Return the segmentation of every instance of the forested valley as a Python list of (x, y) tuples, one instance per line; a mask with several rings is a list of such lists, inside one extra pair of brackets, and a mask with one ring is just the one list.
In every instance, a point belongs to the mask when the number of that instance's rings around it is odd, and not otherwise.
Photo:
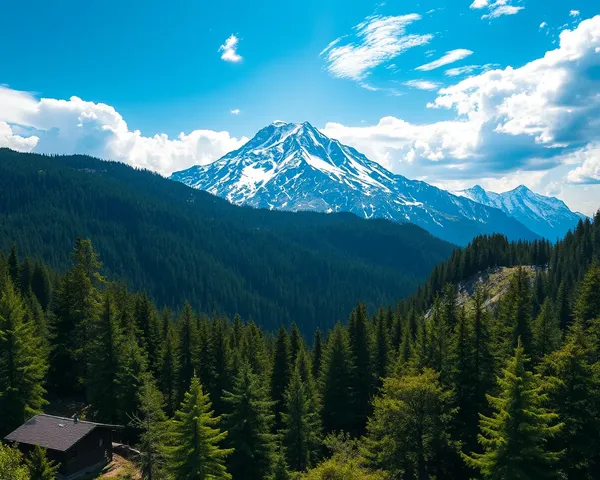
[(320, 328), (327, 331), (336, 321), (344, 320), (357, 301), (362, 300), (372, 309), (383, 304), (389, 304), (414, 292), (436, 265), (450, 257), (454, 247), (413, 224), (399, 224), (382, 220), (368, 221), (347, 213), (327, 215), (309, 212), (293, 213), (234, 206), (225, 200), (167, 179), (149, 171), (134, 169), (122, 163), (105, 161), (83, 155), (53, 156), (17, 152), (0, 147), (0, 249), (9, 250), (16, 241), (21, 254), (42, 260), (60, 272), (70, 265), (70, 251), (76, 237), (91, 238), (104, 266), (103, 273), (112, 280), (125, 282), (131, 290), (144, 290), (156, 304), (179, 310), (187, 300), (195, 310), (232, 316), (237, 313), (247, 320), (252, 319), (269, 330), (297, 322), (307, 332)]
[[(139, 450), (139, 467), (146, 479), (420, 479), (599, 479), (600, 459), (600, 213), (592, 221), (583, 221), (559, 243), (510, 243), (500, 236), (480, 237), (438, 266), (417, 294), (394, 305), (369, 311), (361, 302), (328, 332), (296, 326), (270, 331), (238, 316), (230, 318), (194, 310), (188, 302), (176, 311), (157, 307), (143, 290), (134, 292), (104, 276), (101, 261), (90, 240), (78, 238), (72, 251), (71, 267), (59, 273), (37, 259), (20, 257), (18, 244), (0, 256), (0, 432), (5, 436), (32, 415), (68, 400), (79, 402), (81, 418), (127, 426), (127, 440)], [(490, 293), (481, 285), (467, 303), (457, 303), (456, 285), (483, 270), (503, 266), (515, 267), (506, 293), (493, 308), (487, 304)], [(41, 453), (24, 460), (13, 446), (0, 447), (0, 479), (54, 478), (53, 468)], [(533, 279), (522, 266), (535, 267)]]

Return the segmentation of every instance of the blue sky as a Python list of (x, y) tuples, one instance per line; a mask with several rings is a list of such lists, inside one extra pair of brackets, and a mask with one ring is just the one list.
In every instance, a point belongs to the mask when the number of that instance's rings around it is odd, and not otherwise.
[[(23, 150), (66, 153), (85, 152), (168, 173), (194, 164), (213, 161), (275, 119), (297, 122), (307, 120), (330, 135), (352, 145), (394, 171), (448, 188), (460, 188), (479, 183), (494, 190), (505, 190), (524, 182), (537, 191), (563, 197), (571, 207), (591, 213), (600, 207), (600, 135), (593, 132), (600, 123), (600, 49), (596, 51), (600, 25), (600, 4), (590, 0), (480, 0), (375, 2), (326, 0), (242, 2), (174, 1), (168, 3), (151, 0), (42, 2), (36, 1), (6, 3), (0, 18), (0, 30), (9, 41), (0, 56), (0, 144)], [(564, 92), (575, 94), (580, 88), (587, 97), (569, 100)], [(584, 104), (585, 112), (575, 119), (572, 113)], [(554, 49), (557, 59), (543, 60)], [(575, 33), (561, 41), (563, 31)], [(549, 110), (557, 117), (544, 118)]]

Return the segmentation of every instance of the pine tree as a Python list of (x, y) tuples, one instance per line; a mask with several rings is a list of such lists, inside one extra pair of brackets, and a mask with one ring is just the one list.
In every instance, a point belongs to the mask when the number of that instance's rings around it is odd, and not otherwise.
[(546, 355), (554, 351), (560, 347), (561, 339), (561, 334), (559, 322), (554, 313), (554, 309), (548, 297), (541, 306), (540, 311), (533, 324), (532, 330), (533, 352), (534, 358), (539, 362)]
[(244, 336), (242, 352), (242, 358), (248, 361), (253, 371), (262, 378), (267, 376), (270, 368), (270, 359), (267, 352), (262, 330), (259, 329), (254, 322), (249, 322), (245, 331)]
[(367, 418), (370, 412), (370, 404), (375, 385), (373, 369), (373, 360), (371, 356), (372, 348), (372, 340), (366, 308), (367, 305), (360, 303), (351, 314), (348, 330), (353, 363), (352, 373), (353, 397), (354, 402), (353, 413), (354, 418), (352, 423), (349, 427), (349, 431), (358, 435), (363, 433), (366, 425)]
[(495, 397), (488, 394), (487, 398), (495, 411), (491, 417), (480, 415), (480, 432), (479, 441), (485, 450), (483, 454), (475, 453), (464, 457), (468, 465), (480, 470), (484, 478), (495, 479), (540, 479), (554, 477), (554, 471), (552, 466), (560, 457), (559, 453), (547, 449), (548, 440), (555, 436), (564, 425), (556, 422), (558, 415), (542, 406), (547, 400), (546, 394), (542, 393), (542, 383), (540, 377), (527, 370), (526, 365), (528, 361), (520, 340), (512, 357), (508, 361), (502, 377), (498, 377), (499, 396)]
[(286, 463), (284, 454), (279, 452), (275, 465), (273, 475), (268, 480), (293, 480), (288, 470), (288, 467)]
[(271, 396), (275, 404), (275, 430), (279, 430), (282, 426), (281, 419), (281, 413), (284, 407), (284, 396), (291, 374), (290, 353), (289, 340), (285, 327), (281, 327), (277, 336), (273, 361), (273, 368), (271, 376)]
[(303, 471), (314, 465), (317, 456), (320, 443), (320, 422), (318, 414), (315, 409), (312, 394), (308, 386), (302, 379), (299, 361), (293, 371), (287, 390), (285, 394), (285, 410), (281, 413), (284, 427), (282, 431), (282, 442), (285, 448), (287, 463), (293, 471)]
[(39, 302), (43, 310), (45, 311), (49, 308), (52, 295), (52, 285), (47, 268), (42, 263), (37, 263), (34, 268), (31, 283), (31, 290)]
[(491, 338), (488, 313), (485, 308), (486, 291), (481, 287), (477, 287), (474, 294), (471, 317), (473, 341), (473, 375), (475, 383), (474, 390), (474, 399), (476, 403), (475, 411), (482, 412), (486, 401), (486, 394), (493, 387), (494, 369), (494, 357), (490, 350)]
[(587, 322), (594, 319), (600, 318), (600, 266), (594, 263), (589, 269), (580, 285), (579, 284), (577, 299), (575, 303), (574, 312), (575, 318)]
[(376, 382), (376, 387), (379, 388), (382, 384), (383, 378), (387, 376), (391, 359), (391, 345), (389, 337), (389, 331), (386, 317), (382, 308), (375, 320), (375, 335), (374, 346), (375, 350), (373, 358), (374, 358), (374, 365), (373, 365)]
[(576, 321), (571, 328), (566, 343), (561, 349), (546, 356), (539, 370), (549, 382), (549, 403), (564, 424), (564, 428), (548, 443), (551, 450), (564, 451), (556, 467), (568, 480), (585, 479), (594, 479), (600, 469), (600, 438), (598, 434), (600, 430), (600, 375), (589, 362), (590, 347), (583, 321)]
[(228, 470), (232, 475), (233, 479), (261, 480), (267, 478), (273, 471), (276, 458), (276, 447), (275, 436), (271, 432), (274, 419), (272, 412), (273, 402), (269, 400), (267, 388), (257, 375), (253, 373), (249, 364), (245, 362), (240, 366), (240, 370), (234, 380), (232, 391), (224, 391), (223, 400), (228, 412), (223, 419), (223, 423), (228, 432), (226, 444), (233, 450), (227, 461)]
[(323, 347), (321, 331), (317, 328), (314, 335), (312, 354), (312, 358), (313, 378), (318, 379), (321, 368), (322, 359), (323, 353)]
[(177, 340), (175, 330), (175, 326), (170, 321), (163, 327), (164, 335), (159, 358), (160, 364), (159, 373), (157, 378), (159, 387), (165, 398), (165, 411), (169, 417), (173, 415), (176, 409), (178, 402), (178, 394), (177, 375), (179, 370), (177, 352)]
[(117, 410), (118, 406), (115, 401), (117, 394), (117, 378), (122, 365), (127, 360), (123, 358), (123, 351), (125, 340), (114, 306), (114, 302), (110, 293), (106, 292), (104, 296), (103, 312), (99, 319), (96, 329), (96, 336), (92, 351), (88, 382), (89, 399), (93, 416), (96, 420), (108, 423), (113, 423), (117, 421)]
[(205, 480), (232, 479), (231, 475), (227, 472), (224, 464), (227, 456), (233, 452), (228, 449), (224, 449), (219, 446), (226, 438), (227, 432), (219, 430), (220, 417), (214, 417), (208, 395), (203, 393), (200, 381), (194, 375), (190, 383), (190, 390), (185, 394), (181, 409), (176, 414), (172, 423), (173, 435), (171, 454), (169, 465), (170, 472), (176, 479)]
[(221, 319), (216, 319), (211, 326), (209, 337), (208, 350), (208, 356), (203, 363), (210, 365), (210, 373), (208, 377), (207, 386), (210, 396), (213, 408), (218, 416), (224, 412), (224, 408), (221, 399), (224, 390), (229, 389), (232, 381), (231, 376), (231, 363), (232, 358), (229, 343), (227, 327), (227, 322)]
[(25, 462), (31, 480), (54, 480), (59, 467), (60, 466), (47, 459), (46, 450), (37, 445), (34, 446)]
[(157, 312), (154, 306), (146, 294), (147, 293), (143, 293), (136, 298), (134, 310), (134, 319), (139, 333), (140, 342), (146, 353), (148, 358), (148, 366), (150, 371), (156, 374), (158, 369), (160, 350), (160, 324)]
[(199, 345), (196, 323), (190, 304), (186, 302), (183, 312), (179, 321), (179, 357), (177, 362), (179, 369), (177, 376), (179, 387), (179, 398), (182, 399), (185, 393), (189, 388), (195, 370), (195, 366), (198, 362), (198, 349)]
[(139, 440), (136, 448), (140, 453), (139, 464), (143, 478), (147, 480), (159, 480), (167, 478), (167, 465), (168, 457), (167, 450), (170, 434), (170, 425), (162, 408), (163, 397), (151, 379), (147, 378), (140, 388), (138, 395), (139, 413), (132, 417), (131, 425), (139, 431)]
[(438, 297), (435, 301), (432, 314), (429, 320), (430, 334), (429, 338), (430, 362), (430, 366), (440, 373), (440, 379), (446, 386), (449, 382), (450, 370), (450, 348), (451, 326), (448, 320), (451, 318), (454, 323), (456, 322), (455, 317), (454, 307), (450, 307)]
[(40, 339), (36, 335), (35, 325), (31, 322), (25, 321), (23, 305), (10, 280), (7, 280), (0, 295), (0, 413), (0, 438), (19, 426), (32, 416), (38, 413), (47, 402), (44, 398), (46, 390), (42, 387), (48, 367)]
[(374, 400), (374, 412), (368, 423), (365, 452), (370, 465), (386, 472), (393, 478), (405, 479), (452, 478), (449, 474), (451, 466), (457, 457), (457, 449), (450, 437), (450, 425), (454, 411), (451, 407), (451, 393), (444, 389), (439, 379), (439, 374), (430, 369), (425, 369), (422, 374), (391, 377), (385, 379), (381, 395)]
[(20, 267), (19, 258), (17, 250), (16, 244), (13, 244), (9, 255), (8, 262), (8, 270), (9, 276), (12, 282), (13, 286), (16, 290), (20, 290)]
[(75, 393), (81, 391), (89, 375), (88, 368), (90, 364), (92, 340), (95, 336), (94, 327), (97, 323), (97, 318), (101, 311), (101, 301), (100, 288), (105, 282), (100, 273), (101, 264), (90, 240), (77, 239), (72, 256), (74, 265), (65, 275), (59, 285), (55, 305), (55, 320), (54, 324), (55, 346), (52, 365), (52, 384), (60, 391), (66, 393)]
[(324, 353), (320, 376), (319, 377), (322, 403), (322, 425), (325, 433), (347, 430), (354, 418), (352, 383), (352, 355), (346, 330), (338, 322), (330, 333)]
[(507, 355), (517, 345), (519, 337), (524, 350), (529, 354), (532, 349), (531, 317), (532, 309), (532, 300), (528, 277), (526, 270), (519, 266), (510, 280), (508, 292), (504, 300), (505, 301), (506, 309), (504, 321), (509, 333), (507, 337), (511, 343), (506, 346)]
[(299, 352), (303, 347), (303, 340), (300, 332), (295, 322), (291, 325), (290, 338), (290, 365), (295, 365), (297, 356)]
[(137, 342), (135, 337), (130, 333), (122, 344), (121, 351), (123, 360), (120, 366), (115, 379), (116, 389), (116, 396), (118, 420), (121, 424), (126, 424), (132, 416), (139, 415), (140, 407), (139, 393), (143, 385), (149, 381), (149, 373), (147, 367), (147, 358), (144, 351)]

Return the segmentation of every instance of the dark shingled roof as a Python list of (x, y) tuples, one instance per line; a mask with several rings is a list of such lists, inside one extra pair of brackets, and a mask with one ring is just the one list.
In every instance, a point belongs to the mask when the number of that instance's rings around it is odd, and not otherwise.
[(66, 451), (97, 427), (107, 427), (112, 428), (113, 426), (89, 422), (80, 420), (76, 422), (72, 419), (43, 414), (40, 414), (35, 416), (11, 433), (5, 437), (5, 441), (32, 445), (39, 444), (41, 447), (57, 451)]

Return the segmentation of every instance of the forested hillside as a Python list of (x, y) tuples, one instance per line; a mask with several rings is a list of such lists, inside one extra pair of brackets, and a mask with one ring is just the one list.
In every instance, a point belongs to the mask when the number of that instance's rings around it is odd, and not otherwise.
[[(287, 479), (322, 480), (503, 479), (596, 479), (600, 469), (600, 214), (593, 223), (585, 221), (559, 244), (510, 244), (499, 237), (480, 237), (438, 269), (417, 295), (393, 308), (385, 307), (369, 312), (363, 303), (354, 307), (346, 324), (338, 323), (328, 332), (281, 328), (274, 337), (249, 320), (202, 314), (186, 304), (178, 315), (156, 308), (145, 293), (132, 293), (102, 275), (101, 263), (89, 240), (78, 240), (72, 253), (72, 266), (63, 274), (54, 274), (42, 263), (21, 260), (16, 249), (0, 257), (0, 421), (0, 436), (10, 431), (34, 413), (49, 407), (46, 399), (78, 399), (82, 404), (81, 417), (129, 425), (128, 438), (140, 451), (138, 461), (145, 479)], [(516, 266), (506, 293), (492, 313), (484, 307), (487, 291), (479, 288), (470, 303), (458, 308), (453, 282), (477, 270), (505, 264)], [(0, 467), (12, 478), (30, 478), (15, 449), (0, 448)], [(538, 273), (532, 285), (520, 264), (536, 265)], [(42, 464), (43, 453), (26, 465)]]
[(289, 213), (238, 207), (204, 192), (198, 191), (146, 171), (135, 170), (121, 163), (107, 162), (84, 156), (51, 157), (0, 149), (0, 248), (9, 249), (15, 241), (21, 254), (40, 258), (61, 272), (70, 264), (69, 254), (75, 237), (91, 238), (104, 263), (104, 272), (113, 279), (124, 280), (132, 289), (143, 289), (159, 305), (180, 308), (186, 300), (201, 311), (243, 315), (271, 329), (296, 322), (308, 331), (317, 327), (328, 328), (337, 320), (342, 320), (357, 301), (365, 301), (370, 307), (390, 303), (415, 291), (436, 264), (450, 256), (453, 247), (411, 224), (399, 225), (384, 221), (367, 221), (350, 214)]

